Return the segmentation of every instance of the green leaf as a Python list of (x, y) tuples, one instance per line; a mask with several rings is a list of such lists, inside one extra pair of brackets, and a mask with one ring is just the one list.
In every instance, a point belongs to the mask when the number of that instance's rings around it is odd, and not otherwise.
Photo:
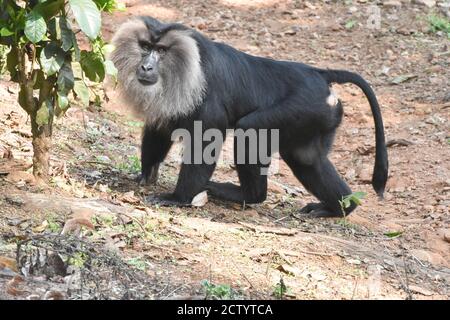
[(115, 79), (117, 76), (118, 71), (117, 69), (114, 65), (114, 63), (110, 60), (106, 60), (104, 61), (104, 65), (106, 73), (107, 74), (113, 76)]
[(89, 93), (88, 89), (84, 83), (83, 81), (75, 81), (73, 89), (77, 96), (85, 106), (89, 106)]
[(352, 195), (352, 196), (358, 198), (356, 199), (361, 199), (365, 198), (366, 194), (365, 192), (354, 192)]
[(40, 60), (41, 66), (44, 72), (49, 76), (54, 74), (59, 71), (64, 63), (64, 58), (65, 54), (63, 50), (55, 43), (51, 41), (42, 51), (40, 56)]
[(347, 29), (351, 29), (355, 26), (356, 22), (355, 20), (351, 20), (349, 21), (345, 24), (345, 28)]
[(46, 22), (45, 21), (43, 17), (37, 12), (33, 10), (27, 15), (26, 19), (24, 32), (26, 36), (31, 42), (36, 43), (42, 40), (46, 32), (47, 28)]
[(63, 17), (62, 16), (59, 20), (59, 24), (61, 32), (62, 48), (65, 52), (66, 51), (70, 50), (76, 41), (76, 39), (75, 34), (74, 34), (68, 21)]
[(14, 34), (14, 32), (10, 31), (8, 28), (4, 27), (0, 30), (0, 36), (5, 37), (9, 36)]
[(40, 108), (38, 109), (36, 117), (36, 123), (40, 126), (47, 124), (48, 124), (50, 116), (50, 114), (49, 109), (47, 104), (51, 102), (46, 102), (42, 104)]
[(61, 69), (59, 71), (57, 82), (58, 87), (58, 91), (63, 92), (67, 92), (71, 90), (74, 86), (74, 77), (73, 70), (72, 70), (70, 62), (65, 62)]
[(392, 238), (397, 237), (402, 235), (404, 233), (401, 231), (395, 231), (391, 232), (388, 232), (384, 233), (384, 235), (390, 238)]
[(69, 0), (68, 2), (75, 18), (81, 30), (91, 39), (95, 39), (98, 35), (100, 31), (101, 21), (101, 17), (100, 12), (95, 4), (92, 0)]
[(64, 111), (65, 110), (69, 107), (69, 101), (67, 95), (66, 95), (62, 92), (57, 92), (57, 102), (60, 109)]
[(97, 54), (93, 52), (81, 51), (81, 65), (83, 70), (85, 74), (90, 80), (96, 82), (100, 82), (104, 80), (105, 74), (105, 67), (102, 60), (102, 57)]
[(71, 65), (74, 75), (77, 80), (81, 80), (83, 78), (83, 74), (81, 66), (79, 62), (72, 62)]

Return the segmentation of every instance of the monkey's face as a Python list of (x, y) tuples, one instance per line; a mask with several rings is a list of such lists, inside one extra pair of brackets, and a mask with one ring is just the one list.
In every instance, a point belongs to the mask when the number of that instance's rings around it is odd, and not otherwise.
[(143, 112), (149, 121), (159, 121), (189, 114), (202, 100), (205, 92), (206, 84), (201, 64), (200, 52), (197, 42), (192, 36), (192, 30), (178, 25), (169, 25), (163, 24), (153, 19), (153, 23), (137, 17), (122, 24), (114, 36), (113, 41), (115, 49), (110, 57), (118, 70), (118, 81), (124, 95), (137, 111)]
[(136, 71), (136, 76), (138, 80), (141, 84), (145, 86), (150, 85), (154, 85), (158, 81), (159, 73), (159, 64), (166, 54), (167, 48), (160, 45), (154, 44), (150, 42), (145, 40), (140, 40), (139, 44), (142, 50), (142, 59)]

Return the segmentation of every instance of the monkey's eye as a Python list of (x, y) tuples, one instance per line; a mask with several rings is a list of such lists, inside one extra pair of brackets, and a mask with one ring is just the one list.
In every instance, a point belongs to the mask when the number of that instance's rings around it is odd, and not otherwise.
[(139, 41), (139, 46), (145, 51), (150, 52), (152, 49), (152, 47), (150, 43), (145, 41)]
[(158, 54), (163, 55), (167, 52), (167, 48), (165, 47), (160, 46), (156, 49), (158, 53)]

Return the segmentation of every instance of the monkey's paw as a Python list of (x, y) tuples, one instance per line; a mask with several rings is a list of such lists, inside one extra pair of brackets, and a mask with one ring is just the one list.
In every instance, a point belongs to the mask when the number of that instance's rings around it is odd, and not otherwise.
[(175, 195), (172, 193), (162, 193), (164, 194), (152, 195), (148, 196), (146, 199), (146, 203), (150, 205), (156, 205), (168, 207), (188, 207), (192, 205), (189, 203), (183, 202), (177, 199)]
[(342, 213), (337, 213), (333, 211), (328, 209), (321, 203), (309, 203), (301, 209), (300, 208), (299, 213), (307, 215), (314, 218), (329, 217), (343, 217)]

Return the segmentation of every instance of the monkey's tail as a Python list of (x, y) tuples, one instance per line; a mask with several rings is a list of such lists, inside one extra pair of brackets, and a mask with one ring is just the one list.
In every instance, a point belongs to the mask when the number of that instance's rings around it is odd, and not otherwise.
[(318, 69), (319, 73), (325, 78), (328, 83), (336, 83), (340, 84), (347, 83), (352, 83), (358, 86), (363, 91), (369, 102), (374, 120), (375, 126), (376, 149), (375, 162), (372, 179), (372, 186), (380, 198), (383, 198), (383, 195), (388, 176), (388, 157), (382, 117), (378, 102), (374, 92), (368, 83), (358, 74), (343, 70), (330, 70)]

